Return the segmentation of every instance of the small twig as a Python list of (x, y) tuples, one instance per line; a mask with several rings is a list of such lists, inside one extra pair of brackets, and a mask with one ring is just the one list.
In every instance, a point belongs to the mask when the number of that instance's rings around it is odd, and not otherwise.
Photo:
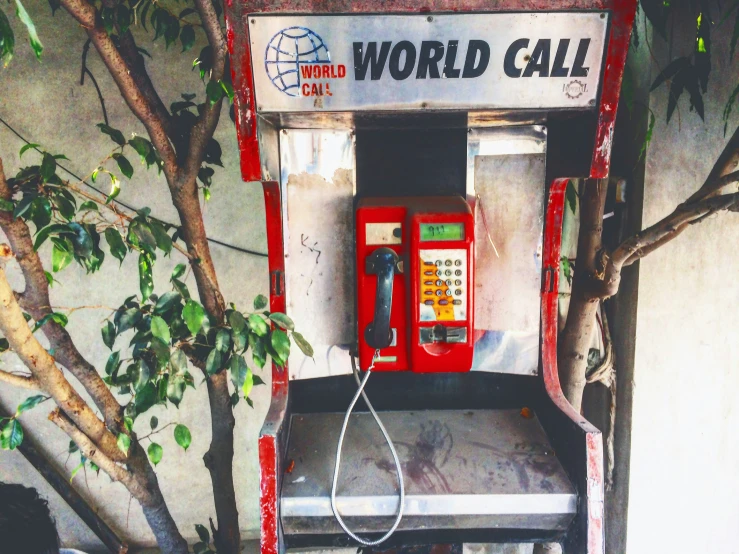
[(139, 437), (139, 441), (146, 439), (153, 435), (161, 432), (167, 428), (178, 423), (174, 422), (171, 422), (157, 430), (153, 431), (146, 435)]
[(81, 63), (81, 69), (80, 86), (84, 86), (84, 78), (86, 73), (89, 76), (93, 83), (97, 92), (103, 114), (104, 121), (106, 125), (109, 125), (108, 117), (104, 99), (100, 88), (95, 78), (87, 66), (87, 57), (91, 43), (91, 39), (89, 37), (83, 47)]

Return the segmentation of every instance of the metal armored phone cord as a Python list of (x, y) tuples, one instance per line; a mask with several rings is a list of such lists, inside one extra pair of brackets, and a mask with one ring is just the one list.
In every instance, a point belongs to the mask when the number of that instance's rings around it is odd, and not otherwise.
[[(374, 354), (372, 362), (366, 372), (364, 379), (360, 382), (354, 356), (351, 356), (352, 366), (358, 389), (345, 415), (338, 442), (331, 492), (331, 506), (335, 517), (343, 530), (353, 539), (364, 546), (376, 546), (387, 540), (396, 530), (400, 523), (403, 516), (405, 495), (404, 484), (401, 465), (395, 448), (389, 435), (364, 391), (365, 386), (380, 352), (378, 348)], [(362, 538), (353, 533), (347, 526), (339, 513), (336, 503), (336, 492), (340, 468), (342, 447), (350, 416), (361, 394), (384, 437), (390, 449), (397, 470), (399, 489), (399, 506), (397, 516), (390, 530), (378, 540), (370, 541)]]

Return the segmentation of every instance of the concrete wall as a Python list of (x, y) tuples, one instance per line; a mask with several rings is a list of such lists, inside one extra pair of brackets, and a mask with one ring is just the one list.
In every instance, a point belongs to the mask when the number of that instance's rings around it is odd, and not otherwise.
[[(631, 554), (715, 552), (739, 552), (737, 524), (739, 517), (739, 444), (736, 435), (739, 419), (736, 396), (739, 391), (739, 324), (736, 245), (739, 240), (739, 216), (726, 212), (692, 228), (641, 262), (638, 301), (627, 551)], [(680, 113), (666, 126), (667, 87), (661, 87), (651, 95), (650, 106), (658, 118), (647, 158), (643, 221), (646, 227), (664, 216), (702, 184), (725, 143), (721, 113), (732, 89), (739, 84), (739, 59), (728, 64), (729, 23), (713, 34), (714, 64), (706, 100), (706, 122), (690, 111), (687, 97), (680, 99)], [(673, 57), (684, 54), (679, 49), (690, 48), (695, 29), (694, 22), (685, 17), (685, 27), (676, 29), (688, 40), (675, 39)], [(668, 59), (668, 45), (654, 33), (653, 47), (659, 63), (652, 66), (652, 75), (657, 75)], [(728, 134), (735, 129), (739, 119), (735, 113)]]
[[(67, 166), (78, 175), (88, 175), (114, 146), (94, 125), (103, 120), (97, 95), (90, 81), (79, 87), (80, 58), (85, 36), (80, 27), (61, 9), (53, 19), (46, 0), (26, 1), (45, 47), (41, 63), (35, 61), (23, 29), (7, 6), (3, 6), (17, 32), (17, 54), (7, 69), (0, 69), (0, 115), (26, 137), (53, 152), (64, 152), (70, 159)], [(156, 437), (166, 450), (157, 470), (163, 492), (184, 535), (195, 538), (194, 523), (205, 523), (214, 513), (209, 475), (201, 460), (211, 438), (206, 388), (194, 371), (197, 388), (188, 390), (180, 409), (156, 407), (135, 423), (138, 434), (148, 433), (149, 414), (158, 416), (161, 427), (172, 420), (185, 424), (192, 430), (193, 444), (186, 453), (175, 444), (171, 427)], [(225, 110), (217, 135), (223, 149), (224, 169), (216, 169), (212, 200), (205, 205), (206, 228), (212, 237), (247, 248), (266, 251), (262, 186), (241, 182), (234, 127)], [(137, 262), (130, 256), (119, 269), (117, 261), (109, 258), (99, 273), (89, 276), (74, 264), (58, 275), (59, 284), (52, 288), (54, 306), (102, 305), (116, 307), (129, 295), (138, 294)], [(255, 537), (258, 526), (258, 480), (256, 438), (269, 401), (267, 385), (253, 391), (254, 410), (242, 402), (237, 406), (235, 481), (244, 538)], [(148, 545), (154, 540), (140, 510), (120, 484), (112, 484), (107, 476), (78, 473), (73, 484), (128, 541)], [(211, 247), (225, 299), (246, 310), (257, 293), (268, 293), (267, 258), (250, 256), (215, 244)], [(178, 45), (165, 50), (163, 41), (139, 40), (154, 58), (147, 63), (166, 104), (178, 100), (181, 92), (196, 92), (201, 99), (204, 87), (190, 66), (203, 44), (197, 44), (187, 55), (180, 55)], [(0, 480), (21, 482), (38, 487), (50, 496), (64, 544), (94, 551), (100, 544), (17, 452), (0, 451)], [(136, 171), (131, 182), (124, 183), (119, 199), (136, 206), (149, 206), (157, 217), (177, 222), (165, 181), (153, 170), (148, 172), (131, 156)], [(103, 368), (109, 352), (100, 339), (100, 325), (110, 312), (104, 309), (84, 309), (71, 313), (68, 328), (81, 351), (99, 368)], [(69, 474), (79, 461), (76, 455), (67, 460), (67, 437), (46, 419), (46, 405), (22, 416), (25, 432), (38, 440), (58, 466)], [(145, 134), (142, 126), (133, 118), (93, 49), (87, 60), (105, 95), (111, 125), (122, 130), (127, 137), (132, 133)], [(0, 152), (7, 174), (12, 176), (21, 165), (17, 151), (24, 144), (0, 124)], [(185, 260), (175, 251), (169, 259), (159, 258), (155, 273), (156, 292), (165, 292), (171, 267)], [(10, 411), (28, 395), (22, 391), (0, 384), (0, 404)], [(2, 356), (3, 370), (21, 369), (11, 356)], [(27, 151), (22, 160), (23, 164), (39, 163), (35, 154)], [(45, 250), (41, 257), (48, 261), (50, 252)], [(269, 383), (269, 372), (261, 375)]]

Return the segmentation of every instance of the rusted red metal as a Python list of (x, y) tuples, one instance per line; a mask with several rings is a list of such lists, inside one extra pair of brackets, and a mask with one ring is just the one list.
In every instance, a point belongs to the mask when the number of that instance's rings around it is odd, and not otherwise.
[(587, 514), (587, 554), (604, 554), (603, 495), (603, 454), (601, 433), (572, 407), (565, 397), (561, 389), (558, 373), (557, 358), (557, 337), (559, 268), (561, 252), (561, 238), (566, 190), (569, 178), (555, 179), (550, 187), (549, 197), (547, 206), (543, 258), (544, 274), (542, 296), (542, 376), (546, 392), (559, 410), (581, 428), (585, 434), (587, 487), (584, 492)]
[(595, 141), (590, 174), (590, 178), (607, 178), (610, 168), (610, 160), (615, 122), (624, 70), (637, 3), (633, 0), (614, 0), (612, 8), (612, 18), (601, 90)]
[[(279, 513), (278, 508), (280, 487), (282, 475), (281, 466), (282, 462), (280, 434), (285, 424), (288, 396), (288, 369), (272, 363), (272, 395), (270, 407), (260, 434), (258, 445), (260, 473), (260, 533), (262, 554), (279, 554)], [(270, 277), (270, 310), (284, 312), (286, 307), (284, 281), (283, 231), (282, 224), (281, 198), (279, 184), (274, 181), (264, 181), (263, 186), (267, 227), (268, 261)]]

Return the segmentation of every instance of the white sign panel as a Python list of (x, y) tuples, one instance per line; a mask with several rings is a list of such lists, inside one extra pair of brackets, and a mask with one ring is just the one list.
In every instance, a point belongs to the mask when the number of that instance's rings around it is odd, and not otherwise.
[(608, 22), (607, 13), (545, 13), (445, 14), (441, 15), (249, 16), (249, 26), (257, 106), (259, 112), (353, 111), (358, 110), (445, 109), (584, 108), (594, 106), (601, 76)]

